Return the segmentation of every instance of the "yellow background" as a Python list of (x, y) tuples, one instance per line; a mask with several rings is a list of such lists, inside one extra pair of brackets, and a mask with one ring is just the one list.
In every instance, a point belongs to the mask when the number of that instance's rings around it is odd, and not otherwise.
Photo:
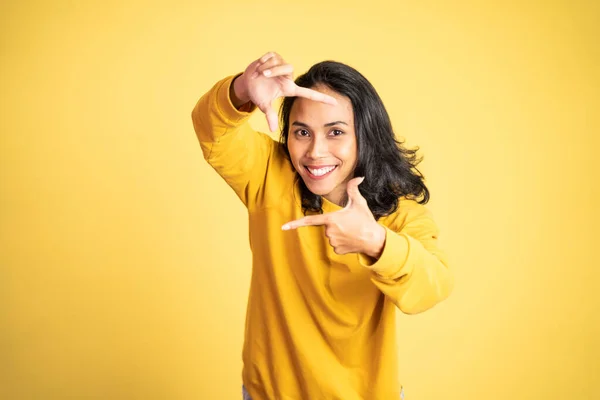
[[(194, 102), (220, 78), (237, 72), (268, 50), (277, 50), (301, 72), (317, 61), (331, 58), (354, 65), (372, 81), (384, 100), (398, 135), (411, 146), (420, 146), (425, 159), (421, 165), (432, 193), (430, 206), (441, 229), (441, 243), (450, 256), (457, 283), (451, 298), (431, 311), (415, 316), (399, 315), (402, 379), (408, 399), (600, 399), (599, 198), (599, 175), (600, 9), (597, 1), (496, 2), (472, 1), (215, 1), (1, 1), (0, 16), (0, 399), (240, 399), (242, 338), (250, 265), (245, 210), (233, 193), (204, 161), (189, 118)], [(267, 129), (262, 114), (251, 120), (258, 129)]]

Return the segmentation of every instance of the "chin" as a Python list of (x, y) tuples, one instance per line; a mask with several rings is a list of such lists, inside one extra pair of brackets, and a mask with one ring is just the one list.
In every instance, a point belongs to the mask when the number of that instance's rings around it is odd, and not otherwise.
[(331, 189), (328, 184), (327, 187), (326, 187), (322, 185), (316, 185), (313, 183), (307, 183), (307, 179), (303, 179), (303, 181), (305, 185), (311, 193), (316, 194), (314, 195), (322, 196), (326, 195), (331, 192), (332, 189)]

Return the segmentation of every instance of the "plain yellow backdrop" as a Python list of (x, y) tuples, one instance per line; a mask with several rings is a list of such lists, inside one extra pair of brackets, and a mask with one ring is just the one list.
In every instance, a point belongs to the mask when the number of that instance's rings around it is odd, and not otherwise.
[[(266, 51), (277, 50), (301, 72), (317, 61), (332, 59), (352, 64), (372, 81), (385, 102), (398, 136), (422, 150), (422, 168), (433, 197), (429, 205), (441, 229), (441, 246), (448, 252), (457, 282), (452, 297), (432, 310), (416, 316), (398, 315), (402, 380), (408, 400), (453, 399), (600, 399), (599, 194), (600, 10), (598, 1), (494, 2), (474, 1), (160, 1), (1, 1), (0, 15), (0, 399), (240, 399), (241, 351), (250, 266), (245, 208), (203, 159), (189, 117), (196, 100), (220, 78), (238, 72)], [(263, 115), (251, 119), (256, 129), (267, 130)]]

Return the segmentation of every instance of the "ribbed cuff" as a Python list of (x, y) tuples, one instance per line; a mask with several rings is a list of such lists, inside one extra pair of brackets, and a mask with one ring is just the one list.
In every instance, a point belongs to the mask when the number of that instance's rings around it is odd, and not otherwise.
[(381, 255), (377, 261), (373, 263), (371, 258), (360, 253), (358, 257), (360, 264), (370, 269), (382, 278), (391, 279), (397, 276), (399, 272), (404, 266), (407, 261), (410, 247), (409, 240), (405, 235), (396, 233), (385, 226), (386, 232), (386, 241)]

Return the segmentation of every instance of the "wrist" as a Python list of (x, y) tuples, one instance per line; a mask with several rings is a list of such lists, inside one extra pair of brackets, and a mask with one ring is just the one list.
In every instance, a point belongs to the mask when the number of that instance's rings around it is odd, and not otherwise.
[(230, 90), (229, 92), (231, 101), (234, 106), (239, 109), (242, 106), (250, 101), (250, 99), (245, 88), (244, 75), (240, 75), (235, 78), (230, 86)]
[(384, 227), (377, 223), (376, 223), (370, 235), (370, 240), (368, 240), (366, 248), (364, 253), (375, 260), (379, 259), (382, 253), (385, 246), (386, 238), (386, 231)]

